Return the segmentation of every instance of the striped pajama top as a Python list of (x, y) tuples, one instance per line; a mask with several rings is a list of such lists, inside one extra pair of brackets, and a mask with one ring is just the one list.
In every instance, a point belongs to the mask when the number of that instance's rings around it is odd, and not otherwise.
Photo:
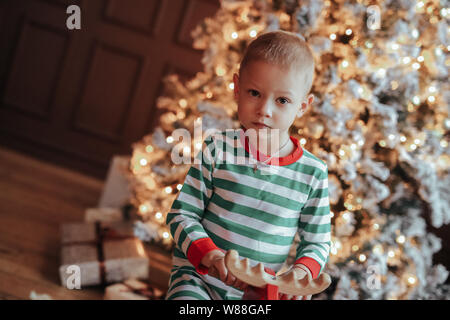
[(328, 170), (325, 163), (300, 146), (299, 141), (293, 137), (290, 137), (296, 148), (289, 156), (271, 159), (266, 166), (255, 171), (254, 164), (259, 160), (267, 160), (267, 156), (250, 148), (243, 129), (216, 132), (204, 140), (202, 148), (188, 172), (184, 183), (167, 216), (166, 222), (176, 244), (173, 255), (174, 267), (191, 266), (201, 275), (207, 274), (208, 270), (200, 262), (205, 254), (214, 249), (225, 251), (236, 249), (241, 257), (249, 258), (252, 266), (260, 262), (276, 272), (281, 268), (287, 258), (296, 233), (299, 232), (300, 242), (296, 250), (296, 263), (301, 263), (309, 268), (314, 279), (320, 274), (328, 260), (330, 247), (331, 219), (328, 194)]

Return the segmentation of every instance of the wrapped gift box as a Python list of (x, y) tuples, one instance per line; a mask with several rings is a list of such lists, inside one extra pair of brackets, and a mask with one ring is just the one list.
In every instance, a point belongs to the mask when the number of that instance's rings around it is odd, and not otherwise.
[(121, 283), (111, 285), (106, 288), (105, 293), (104, 300), (159, 300), (164, 299), (166, 293), (146, 283), (140, 281), (136, 279), (129, 279)]
[(141, 241), (133, 235), (133, 226), (131, 222), (102, 223), (98, 222), (94, 223), (77, 223), (63, 224), (61, 228), (61, 240), (62, 244), (61, 255), (60, 277), (63, 286), (67, 287), (67, 281), (70, 276), (73, 280), (73, 273), (68, 271), (72, 265), (78, 266), (80, 271), (80, 285), (85, 286), (119, 282), (130, 278), (143, 279), (148, 279), (149, 261)]
[(122, 156), (116, 155), (112, 157), (103, 191), (98, 204), (98, 207), (102, 207), (119, 208), (128, 202), (131, 197), (131, 191), (128, 180), (127, 175), (128, 170), (130, 162), (130, 156)]
[(90, 208), (85, 210), (85, 214), (84, 221), (87, 222), (106, 222), (104, 223), (127, 221), (134, 221), (140, 218), (131, 205), (127, 205), (121, 208), (106, 207)]

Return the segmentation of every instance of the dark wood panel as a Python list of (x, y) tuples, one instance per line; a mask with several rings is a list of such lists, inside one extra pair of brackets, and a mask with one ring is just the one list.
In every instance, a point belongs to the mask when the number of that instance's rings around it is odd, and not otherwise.
[[(35, 115), (49, 121), (49, 115), (57, 82), (61, 71), (61, 64), (66, 53), (68, 41), (67, 35), (59, 30), (28, 19), (23, 19), (21, 31), (17, 40), (17, 46), (14, 55), (14, 59), (10, 68), (5, 91), (2, 102), (4, 106), (18, 109), (25, 112), (26, 115)], [(51, 47), (51, 51), (47, 50)]]
[[(112, 47), (101, 43), (96, 42), (94, 47), (90, 65), (82, 92), (79, 94), (80, 102), (76, 105), (75, 110), (76, 114), (73, 121), (74, 128), (78, 129), (90, 134), (120, 142), (121, 138), (124, 134), (124, 125), (127, 121), (128, 115), (128, 108), (132, 103), (136, 86), (142, 67), (142, 57), (131, 54), (119, 48)], [(104, 107), (107, 106), (107, 113)]]
[(164, 13), (162, 9), (168, 5), (168, 0), (130, 0), (126, 1), (116, 0), (108, 0), (106, 3), (104, 15), (106, 21), (120, 26), (118, 27), (151, 34), (157, 34), (160, 30), (161, 21), (164, 17)]

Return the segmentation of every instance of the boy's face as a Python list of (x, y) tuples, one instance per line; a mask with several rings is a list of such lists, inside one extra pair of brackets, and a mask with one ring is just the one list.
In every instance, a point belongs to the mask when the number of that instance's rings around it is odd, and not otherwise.
[(270, 64), (266, 62), (258, 60), (249, 62), (241, 73), (241, 78), (236, 73), (233, 78), (234, 84), (234, 92), (238, 107), (238, 115), (241, 123), (247, 130), (252, 128), (256, 130), (266, 128), (269, 132), (273, 129), (279, 129), (280, 138), (289, 134), (289, 129), (297, 116), (301, 117), (308, 107), (313, 101), (313, 95), (305, 96), (304, 79), (303, 75), (296, 72), (291, 72), (276, 65)]

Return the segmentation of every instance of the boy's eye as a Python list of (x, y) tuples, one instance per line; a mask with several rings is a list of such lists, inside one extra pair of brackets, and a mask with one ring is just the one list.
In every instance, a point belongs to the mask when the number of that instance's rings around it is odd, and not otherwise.
[(247, 91), (251, 94), (250, 95), (255, 97), (259, 96), (259, 92), (253, 89), (249, 89), (251, 90)]
[(277, 100), (282, 104), (285, 104), (289, 102), (289, 100), (285, 98), (281, 97)]

